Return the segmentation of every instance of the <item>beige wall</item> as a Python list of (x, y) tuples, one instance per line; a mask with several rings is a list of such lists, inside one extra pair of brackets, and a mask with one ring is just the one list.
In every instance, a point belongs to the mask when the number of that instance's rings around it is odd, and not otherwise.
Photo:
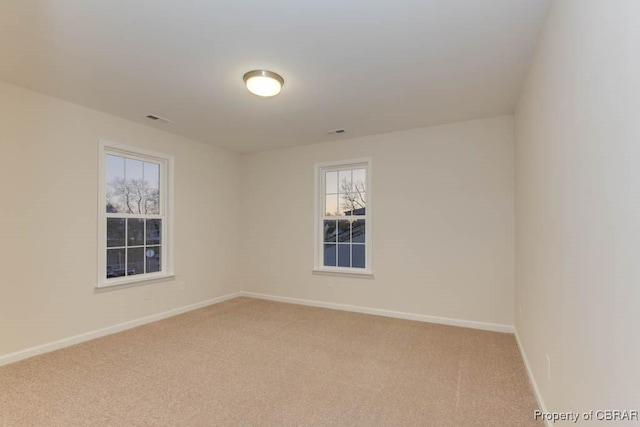
[[(516, 115), (516, 221), (517, 227), (516, 312), (522, 311), (522, 317), (517, 319), (516, 326), (547, 409), (554, 411), (601, 409), (640, 409), (640, 349), (638, 337), (640, 289), (640, 129), (638, 122), (640, 111), (640, 1), (567, 0), (553, 3)], [(547, 379), (546, 353), (551, 358), (551, 380)]]
[[(247, 154), (242, 156), (242, 224), (244, 289), (253, 292), (459, 319), (513, 325), (513, 137), (512, 116), (495, 118), (314, 145)], [(335, 277), (312, 274), (313, 260), (314, 166), (316, 162), (351, 159), (371, 156), (373, 163), (374, 279)]]
[[(0, 219), (0, 268), (0, 356), (242, 290), (466, 320), (511, 325), (513, 321), (513, 221), (512, 120), (509, 116), (325, 144), (249, 154), (241, 156), (0, 82), (0, 148), (2, 193), (5, 201)], [(96, 206), (98, 142), (101, 138), (175, 155), (175, 280), (96, 294), (97, 236)], [(374, 221), (374, 280), (313, 275), (313, 168), (315, 162), (354, 158), (372, 156), (375, 202)], [(186, 282), (186, 291), (178, 291), (179, 282)]]
[[(237, 216), (239, 197), (238, 155), (9, 85), (0, 83), (0, 190), (3, 200), (0, 215), (0, 356), (12, 352), (205, 300), (240, 290), (235, 277), (238, 254)], [(175, 155), (175, 270), (178, 278), (166, 282), (95, 294), (97, 254), (97, 170), (99, 137)], [(180, 293), (177, 285), (180, 280), (186, 283), (186, 289)]]

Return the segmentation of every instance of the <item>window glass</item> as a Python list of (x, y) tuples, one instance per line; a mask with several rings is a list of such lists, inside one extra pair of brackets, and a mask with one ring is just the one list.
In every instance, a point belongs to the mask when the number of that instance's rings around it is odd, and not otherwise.
[(352, 173), (353, 191), (360, 192), (365, 192), (366, 188), (366, 169), (354, 169)]
[(324, 244), (324, 266), (336, 266), (336, 245), (334, 244)]
[(349, 220), (342, 220), (338, 221), (338, 229), (337, 234), (338, 242), (345, 242), (349, 243), (351, 239), (351, 225)]
[(324, 223), (324, 232), (323, 234), (324, 238), (324, 242), (336, 242), (337, 234), (337, 221), (333, 220), (325, 220)]
[(144, 269), (145, 265), (144, 254), (144, 248), (139, 247), (135, 248), (129, 248), (127, 251), (127, 276), (136, 275), (145, 273)]
[(352, 267), (357, 268), (365, 268), (365, 245), (361, 244), (354, 244), (352, 247)]
[(127, 221), (127, 236), (128, 246), (138, 246), (144, 244), (144, 219), (129, 218)]
[(338, 267), (351, 267), (351, 245), (347, 244), (338, 244)]
[(107, 247), (121, 247), (125, 246), (125, 226), (126, 220), (122, 218), (107, 218)]
[(337, 194), (338, 192), (338, 174), (335, 170), (330, 172), (326, 172), (325, 175), (325, 194)]
[(106, 277), (111, 278), (125, 276), (126, 251), (123, 247), (122, 249), (108, 249), (107, 252)]
[(145, 251), (146, 263), (146, 273), (161, 271), (161, 246), (147, 246)]
[(351, 176), (352, 174), (351, 170), (341, 170), (338, 175), (339, 181), (339, 193), (343, 194), (346, 193), (350, 193), (352, 188), (352, 180)]
[(338, 194), (329, 194), (331, 195), (326, 195), (325, 200), (325, 215), (330, 216), (334, 216), (338, 215)]
[(143, 174), (144, 178), (142, 188), (144, 202), (143, 210), (145, 214), (151, 214), (155, 215), (159, 214), (159, 201), (160, 191), (159, 172), (160, 168), (158, 163), (144, 162), (143, 169)]
[(125, 160), (123, 157), (112, 155), (107, 155), (105, 167), (106, 169), (106, 213), (113, 213), (124, 212), (124, 180)]
[(146, 245), (155, 245), (161, 243), (162, 223), (162, 219), (146, 219)]
[(365, 237), (366, 229), (365, 224), (367, 220), (361, 219), (353, 222), (351, 231), (352, 239), (352, 243), (365, 243)]

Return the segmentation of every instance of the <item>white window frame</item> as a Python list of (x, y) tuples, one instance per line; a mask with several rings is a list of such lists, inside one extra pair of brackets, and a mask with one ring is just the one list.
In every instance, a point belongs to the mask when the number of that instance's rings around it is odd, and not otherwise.
[[(372, 262), (373, 242), (373, 210), (372, 159), (368, 157), (355, 159), (320, 163), (315, 163), (315, 189), (314, 220), (314, 273), (373, 278)], [(325, 215), (325, 172), (344, 169), (366, 169), (366, 204), (365, 227), (365, 268), (323, 266), (324, 224), (324, 219), (349, 219), (349, 216), (339, 217), (329, 217)]]
[[(99, 140), (98, 217), (98, 260), (97, 289), (110, 289), (123, 287), (127, 285), (138, 284), (174, 277), (173, 262), (173, 174), (174, 157), (170, 155), (106, 140)], [(134, 218), (162, 218), (161, 263), (162, 271), (107, 279), (106, 275), (107, 253), (107, 241), (106, 230), (107, 218), (114, 216), (121, 217), (122, 214), (111, 214), (106, 212), (106, 158), (108, 154), (145, 161), (154, 162), (160, 164), (160, 215), (123, 214)]]

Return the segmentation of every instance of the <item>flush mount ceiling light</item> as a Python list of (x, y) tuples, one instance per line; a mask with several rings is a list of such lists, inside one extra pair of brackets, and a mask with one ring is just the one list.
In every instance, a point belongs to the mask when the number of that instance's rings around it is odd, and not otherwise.
[(245, 74), (243, 78), (247, 88), (251, 92), (256, 95), (264, 97), (270, 97), (279, 94), (284, 83), (284, 79), (276, 73), (264, 70), (254, 70)]

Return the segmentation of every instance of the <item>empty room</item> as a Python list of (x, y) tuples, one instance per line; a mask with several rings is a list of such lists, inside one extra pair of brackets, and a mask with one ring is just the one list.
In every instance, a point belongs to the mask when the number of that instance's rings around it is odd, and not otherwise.
[(639, 425), (640, 395), (640, 125), (640, 0), (324, 0), (263, 2), (255, 0), (5, 0), (0, 2), (0, 243), (0, 426), (504, 426)]

